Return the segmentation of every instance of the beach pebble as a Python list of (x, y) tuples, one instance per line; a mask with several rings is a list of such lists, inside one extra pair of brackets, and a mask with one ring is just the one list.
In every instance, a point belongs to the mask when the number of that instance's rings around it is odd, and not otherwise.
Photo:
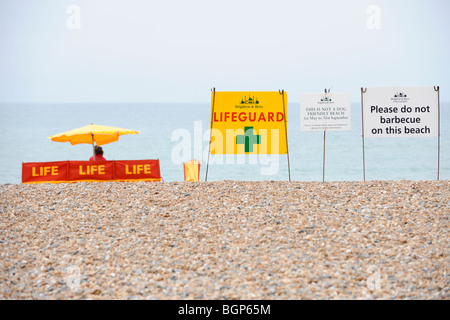
[(449, 227), (450, 205), (450, 181), (298, 182), (269, 181), (258, 182), (226, 181), (192, 183), (176, 182), (171, 183), (123, 182), (0, 185), (0, 244), (1, 248), (0, 277), (0, 299), (264, 299), (450, 299)]

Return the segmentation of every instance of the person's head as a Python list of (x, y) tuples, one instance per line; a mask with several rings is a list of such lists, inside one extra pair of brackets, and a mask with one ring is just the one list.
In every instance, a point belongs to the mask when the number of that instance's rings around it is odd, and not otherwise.
[(103, 155), (103, 151), (102, 147), (99, 146), (95, 146), (95, 154), (98, 155)]

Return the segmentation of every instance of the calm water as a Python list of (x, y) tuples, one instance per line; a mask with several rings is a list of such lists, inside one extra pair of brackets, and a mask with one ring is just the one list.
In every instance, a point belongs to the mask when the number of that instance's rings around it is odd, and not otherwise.
[[(120, 136), (119, 141), (103, 146), (107, 160), (159, 159), (163, 178), (167, 181), (184, 181), (182, 161), (198, 158), (202, 163), (200, 180), (205, 181), (209, 137), (210, 104), (180, 104), (0, 104), (0, 183), (21, 183), (21, 162), (71, 160), (88, 160), (92, 153), (92, 146), (85, 144), (73, 146), (69, 143), (52, 142), (46, 137), (93, 123), (130, 129), (141, 130), (139, 135)], [(369, 139), (365, 138), (366, 180), (437, 180), (438, 138), (385, 138)], [(360, 103), (352, 104), (352, 131), (326, 132), (325, 181), (363, 181), (363, 172)], [(288, 102), (288, 141), (291, 179), (299, 181), (322, 181), (324, 136), (319, 132), (300, 132), (300, 103)], [(288, 164), (286, 155), (270, 156), (211, 156), (208, 172), (208, 181), (225, 180), (288, 180)], [(441, 102), (440, 180), (450, 179), (450, 104)]]

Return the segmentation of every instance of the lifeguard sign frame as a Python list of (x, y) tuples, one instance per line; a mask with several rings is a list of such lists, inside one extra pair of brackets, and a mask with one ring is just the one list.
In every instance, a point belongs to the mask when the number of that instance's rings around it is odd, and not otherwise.
[[(212, 88), (209, 149), (206, 168), (205, 183), (208, 179), (209, 163), (211, 154), (287, 154), (287, 160), (289, 181), (291, 181), (289, 153), (287, 134), (287, 115), (286, 111), (287, 97), (285, 90), (280, 90), (273, 92), (216, 92), (216, 88)], [(217, 138), (214, 133), (222, 134), (222, 145), (212, 148), (212, 139), (216, 144)], [(233, 131), (233, 142), (226, 141), (227, 134), (229, 130)], [(272, 152), (272, 143), (277, 144), (278, 148), (276, 152)], [(278, 130), (276, 135), (272, 136), (272, 130)], [(241, 96), (249, 94), (249, 98), (240, 98)], [(237, 130), (241, 130), (242, 135), (236, 135)], [(263, 132), (267, 133), (265, 135), (257, 134)], [(255, 129), (257, 135), (252, 135)], [(259, 145), (254, 149), (253, 144)], [(250, 98), (255, 95), (259, 98)], [(265, 148), (260, 148), (263, 144)]]

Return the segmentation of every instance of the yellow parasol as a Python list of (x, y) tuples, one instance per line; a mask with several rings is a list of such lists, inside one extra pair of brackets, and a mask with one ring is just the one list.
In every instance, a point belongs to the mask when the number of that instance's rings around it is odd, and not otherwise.
[[(132, 130), (114, 127), (91, 124), (90, 125), (75, 129), (48, 137), (51, 140), (57, 142), (69, 142), (73, 145), (85, 143), (93, 145), (93, 149), (95, 150), (95, 145), (102, 145), (117, 141), (118, 141), (120, 135), (131, 134), (139, 134), (139, 131)], [(94, 160), (95, 158), (95, 151), (94, 152)]]

